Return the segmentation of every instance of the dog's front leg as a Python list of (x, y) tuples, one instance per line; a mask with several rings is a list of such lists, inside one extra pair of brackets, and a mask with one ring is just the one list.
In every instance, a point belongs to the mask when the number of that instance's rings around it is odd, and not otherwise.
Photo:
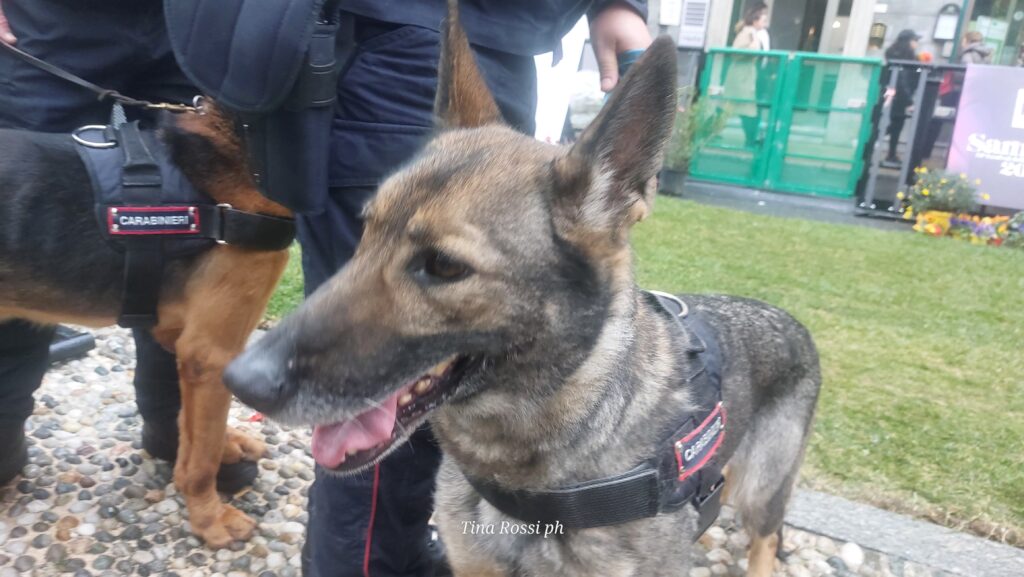
[(175, 343), (181, 381), (182, 402), (178, 459), (175, 470), (175, 483), (185, 496), (192, 528), (212, 549), (227, 546), (232, 540), (250, 538), (256, 523), (240, 511), (221, 502), (215, 488), (216, 473), (221, 462), (233, 462), (243, 457), (256, 458), (263, 454), (264, 444), (227, 428), (226, 423), (231, 396), (222, 380), (223, 369), (243, 349), (250, 334), (257, 325), (288, 258), (286, 250), (275, 253), (252, 253), (228, 247), (219, 247), (211, 252), (199, 270), (189, 281), (184, 302), (168, 310), (184, 328)]
[(180, 436), (178, 457), (174, 475), (175, 483), (185, 497), (193, 531), (203, 539), (210, 548), (220, 548), (229, 545), (234, 540), (244, 540), (250, 538), (256, 523), (239, 510), (222, 502), (216, 490), (216, 475), (225, 451), (226, 423), (231, 396), (220, 378), (225, 364), (214, 361), (207, 355), (183, 354), (179, 348), (179, 370), (181, 378), (182, 406), (180, 417)]

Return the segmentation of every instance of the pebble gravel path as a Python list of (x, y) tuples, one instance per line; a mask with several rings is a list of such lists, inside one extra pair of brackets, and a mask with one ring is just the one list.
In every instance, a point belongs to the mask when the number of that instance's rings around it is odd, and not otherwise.
[[(37, 396), (35, 412), (26, 425), (31, 459), (20, 477), (0, 490), (0, 577), (69, 575), (75, 577), (103, 576), (232, 577), (297, 577), (300, 573), (300, 553), (307, 519), (306, 494), (314, 475), (307, 430), (288, 430), (271, 423), (254, 421), (252, 411), (236, 403), (230, 412), (231, 425), (264, 438), (269, 448), (268, 457), (260, 461), (260, 475), (252, 488), (230, 497), (230, 502), (258, 520), (258, 531), (251, 541), (213, 552), (190, 534), (183, 498), (171, 484), (171, 465), (152, 458), (140, 448), (141, 420), (136, 409), (131, 381), (134, 369), (134, 345), (128, 331), (112, 328), (94, 332), (98, 346), (85, 357), (51, 368)], [(787, 557), (776, 565), (776, 576), (946, 577), (941, 573), (871, 554), (852, 543), (842, 543), (789, 528), (784, 539)], [(694, 566), (688, 577), (744, 576), (747, 538), (737, 527), (731, 511), (726, 506), (717, 527), (711, 528), (694, 551)]]

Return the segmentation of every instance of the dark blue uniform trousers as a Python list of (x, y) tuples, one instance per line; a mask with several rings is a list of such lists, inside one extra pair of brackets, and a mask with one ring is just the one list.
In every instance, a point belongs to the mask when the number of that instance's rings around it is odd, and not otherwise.
[[(195, 92), (176, 65), (168, 43), (161, 0), (4, 0), (3, 8), (21, 49), (107, 88), (144, 99), (188, 102)], [(0, 126), (50, 132), (67, 132), (86, 124), (107, 124), (110, 114), (111, 104), (99, 102), (94, 94), (44, 72), (0, 51)], [(0, 322), (0, 426), (21, 424), (33, 411), (32, 393), (38, 388), (47, 366), (48, 348), (54, 329), (44, 328), (20, 321)], [(146, 331), (136, 331), (138, 366), (135, 380), (138, 407), (145, 420), (175, 420), (180, 404), (175, 358), (155, 343)]]
[[(374, 194), (378, 182), (412, 158), (431, 130), (440, 36), (436, 30), (357, 18), (356, 30), (357, 52), (351, 64), (339, 80), (337, 113), (333, 124), (331, 184), (328, 207), (321, 215), (303, 217), (298, 221), (307, 295), (348, 262), (362, 233), (361, 208)], [(428, 520), (431, 514), (434, 479), (440, 460), (440, 450), (428, 427), (419, 429), (406, 444), (369, 472), (353, 477), (334, 477), (319, 469), (310, 493), (305, 572), (306, 577), (428, 577), (434, 573), (426, 549)], [(476, 48), (477, 59), (508, 123), (532, 135), (536, 93), (536, 79), (533, 58)]]

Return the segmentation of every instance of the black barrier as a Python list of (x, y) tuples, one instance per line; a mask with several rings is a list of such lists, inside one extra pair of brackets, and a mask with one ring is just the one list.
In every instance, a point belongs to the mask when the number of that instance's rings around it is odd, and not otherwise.
[[(892, 61), (887, 63), (882, 76), (886, 97), (880, 98), (873, 114), (874, 131), (865, 150), (864, 173), (857, 190), (857, 214), (888, 217), (901, 217), (900, 204), (896, 194), (914, 183), (916, 167), (923, 165), (939, 169), (946, 167), (966, 66), (951, 64), (929, 64), (912, 61)], [(902, 134), (908, 135), (901, 142)]]

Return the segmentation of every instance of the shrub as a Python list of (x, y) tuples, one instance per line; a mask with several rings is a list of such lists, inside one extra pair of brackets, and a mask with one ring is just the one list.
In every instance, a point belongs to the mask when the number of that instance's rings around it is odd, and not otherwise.
[(704, 145), (725, 128), (727, 116), (716, 107), (708, 105), (705, 99), (695, 97), (690, 90), (685, 90), (681, 96), (665, 161), (665, 168), (682, 172), (686, 172), (693, 157)]
[[(909, 219), (914, 215), (929, 211), (940, 211), (954, 213), (970, 213), (976, 211), (978, 194), (974, 185), (980, 185), (980, 180), (975, 180), (973, 185), (963, 173), (955, 177), (941, 171), (930, 171), (925, 167), (919, 167), (915, 169), (917, 179), (914, 185), (905, 193), (901, 191), (896, 195), (903, 203), (905, 217)], [(986, 200), (988, 195), (982, 195)]]

